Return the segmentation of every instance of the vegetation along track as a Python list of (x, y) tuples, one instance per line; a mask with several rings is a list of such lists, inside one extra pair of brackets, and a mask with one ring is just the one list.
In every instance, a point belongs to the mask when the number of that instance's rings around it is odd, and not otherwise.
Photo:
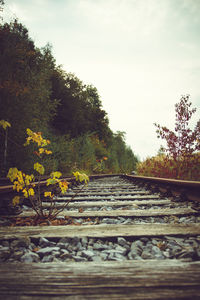
[[(198, 184), (164, 181), (158, 183), (154, 180), (148, 181), (137, 176), (123, 176), (94, 177), (88, 184), (58, 217), (66, 225), (60, 226), (0, 226), (0, 261), (0, 293), (6, 299), (15, 299), (17, 295), (23, 299), (61, 299), (67, 297), (71, 299), (200, 299), (200, 218), (198, 196)], [(58, 196), (55, 200), (58, 207), (82, 187), (72, 187), (66, 195)], [(29, 207), (20, 214), (20, 218), (30, 217), (34, 213)], [(9, 225), (11, 217), (1, 217), (2, 225)], [(47, 201), (44, 205), (48, 209), (50, 205)]]

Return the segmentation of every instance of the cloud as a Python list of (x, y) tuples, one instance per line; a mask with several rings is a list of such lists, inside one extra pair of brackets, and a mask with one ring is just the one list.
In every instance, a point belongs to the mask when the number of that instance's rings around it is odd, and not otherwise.
[(155, 129), (152, 123), (156, 122), (174, 129), (174, 104), (178, 102), (181, 96), (185, 94), (191, 94), (191, 100), (196, 107), (200, 104), (199, 77), (200, 62), (199, 58), (200, 48), (200, 20), (199, 16), (200, 6), (200, 0), (91, 0), (7, 0), (5, 7), (18, 16), (20, 20), (30, 29), (30, 33), (39, 48), (49, 42), (53, 45), (53, 52), (58, 64), (62, 64), (67, 71), (73, 72), (85, 83), (91, 83), (96, 86), (101, 96), (103, 107), (108, 113), (112, 130), (127, 131), (127, 142), (134, 151), (142, 157), (155, 154), (159, 148), (161, 141), (156, 139)]

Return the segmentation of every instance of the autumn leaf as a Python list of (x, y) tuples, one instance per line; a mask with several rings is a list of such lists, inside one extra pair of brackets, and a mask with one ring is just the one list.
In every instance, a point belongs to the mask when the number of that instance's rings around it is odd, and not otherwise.
[(60, 181), (59, 184), (60, 190), (61, 188), (61, 193), (63, 194), (67, 191), (69, 183), (66, 181)]
[(12, 200), (13, 207), (14, 206), (15, 206), (19, 204), (20, 198), (19, 196), (15, 196)]
[(56, 172), (52, 172), (50, 175), (51, 178), (53, 179), (60, 178), (62, 175), (62, 173), (58, 171), (54, 171)]
[(45, 154), (49, 155), (52, 154), (52, 151), (48, 150), (45, 150)]
[(53, 196), (51, 192), (44, 192), (44, 197), (48, 197), (52, 198)]
[(4, 120), (0, 120), (0, 126), (4, 128), (2, 129), (6, 130), (7, 127), (11, 127), (11, 124), (8, 122)]
[(42, 148), (37, 149), (39, 150), (39, 154), (41, 154), (45, 152), (45, 150), (46, 149)]
[(34, 170), (36, 170), (39, 174), (43, 175), (45, 171), (44, 166), (38, 163), (35, 163), (34, 166)]
[(78, 181), (83, 182), (83, 180), (86, 184), (87, 183), (89, 182), (89, 178), (85, 173), (81, 173), (77, 171), (72, 173), (74, 174), (73, 175), (75, 176), (77, 182)]
[(11, 181), (12, 182), (17, 178), (18, 170), (17, 168), (10, 168), (8, 173), (7, 176)]

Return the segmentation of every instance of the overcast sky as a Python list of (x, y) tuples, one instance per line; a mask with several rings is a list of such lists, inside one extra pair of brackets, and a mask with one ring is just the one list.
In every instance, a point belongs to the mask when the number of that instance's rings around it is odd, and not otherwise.
[(5, 0), (4, 14), (4, 22), (16, 16), (27, 28), (37, 47), (44, 47), (48, 42), (52, 45), (57, 64), (62, 64), (65, 71), (73, 73), (86, 84), (92, 84), (98, 89), (104, 108), (108, 114), (111, 129), (115, 131), (126, 131), (126, 142), (132, 149), (142, 159), (156, 154), (162, 143), (156, 136), (154, 122), (159, 123), (173, 129), (175, 113), (174, 106), (180, 99), (182, 95), (190, 94), (193, 106), (198, 108), (193, 120), (193, 126), (199, 117), (200, 97), (200, 0)]

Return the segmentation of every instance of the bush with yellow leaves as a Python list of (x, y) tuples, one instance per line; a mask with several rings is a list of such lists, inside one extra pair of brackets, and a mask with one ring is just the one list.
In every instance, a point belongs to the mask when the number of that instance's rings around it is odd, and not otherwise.
[[(13, 184), (13, 189), (21, 194), (21, 196), (15, 196), (12, 201), (14, 206), (20, 203), (20, 197), (28, 198), (32, 206), (38, 217), (43, 218), (47, 218), (52, 219), (56, 217), (69, 203), (71, 199), (64, 204), (60, 209), (56, 209), (55, 204), (54, 198), (55, 194), (51, 191), (46, 191), (43, 193), (41, 193), (41, 181), (42, 177), (45, 173), (45, 168), (40, 162), (36, 162), (33, 167), (38, 174), (38, 181), (36, 185), (34, 174), (28, 175), (21, 171), (16, 168), (10, 168), (7, 176)], [(43, 138), (41, 132), (34, 132), (30, 129), (27, 129), (27, 135), (26, 142), (23, 146), (28, 146), (31, 142), (37, 144), (37, 149), (34, 153), (38, 156), (38, 160), (42, 160), (45, 155), (50, 155), (53, 153), (47, 148), (51, 141)], [(62, 173), (58, 171), (50, 173), (50, 177), (46, 181), (46, 185), (47, 187), (51, 185), (58, 186), (61, 193), (63, 194), (67, 192), (68, 187), (69, 183), (65, 180), (61, 179)], [(73, 173), (77, 181), (86, 183), (90, 180), (86, 174), (82, 174), (77, 171)], [(43, 201), (45, 198), (50, 200), (50, 205), (49, 210), (44, 209), (43, 205)]]

